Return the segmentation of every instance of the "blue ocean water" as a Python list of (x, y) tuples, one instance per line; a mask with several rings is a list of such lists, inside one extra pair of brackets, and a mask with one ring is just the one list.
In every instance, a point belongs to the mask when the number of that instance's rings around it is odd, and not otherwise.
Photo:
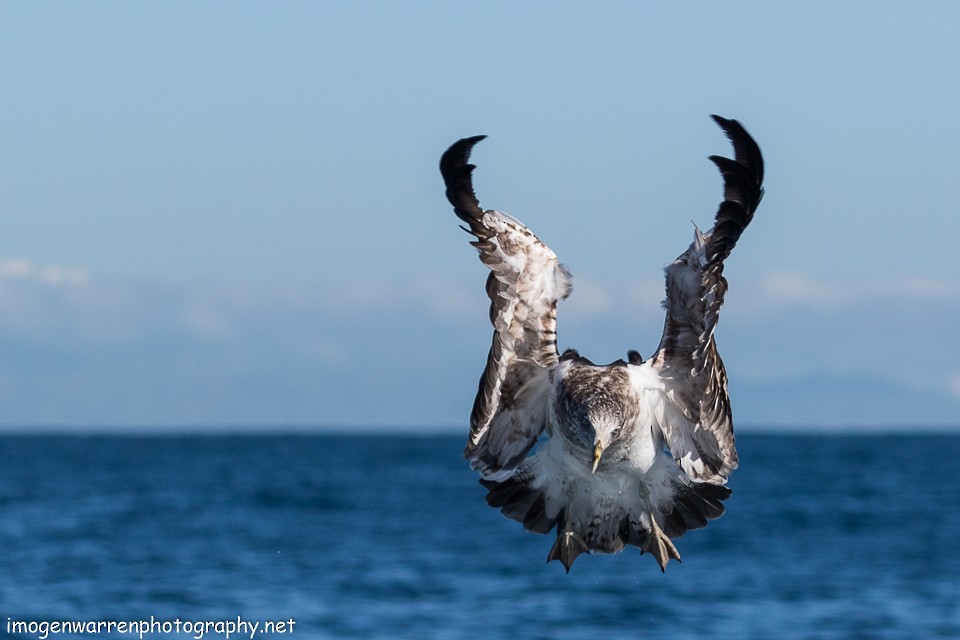
[[(774, 436), (743, 434), (738, 439), (742, 467), (732, 477), (727, 515), (677, 541), (684, 563), (671, 563), (662, 575), (651, 557), (631, 548), (616, 556), (580, 556), (568, 576), (558, 563), (544, 563), (553, 537), (530, 534), (483, 503), (484, 492), (461, 457), (461, 437), (290, 435), (264, 436), (0, 436), (0, 638), (34, 638), (37, 634), (9, 632), (9, 621), (70, 619), (295, 620), (294, 638), (672, 638), (750, 638), (807, 639), (960, 638), (960, 435)], [(138, 637), (115, 633), (95, 637)]]

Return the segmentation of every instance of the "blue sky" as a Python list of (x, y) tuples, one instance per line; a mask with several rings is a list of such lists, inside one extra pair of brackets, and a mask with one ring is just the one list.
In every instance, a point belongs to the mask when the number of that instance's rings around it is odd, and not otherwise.
[(606, 3), (517, 2), (0, 3), (0, 313), (0, 426), (317, 425), (463, 428), (489, 344), (482, 269), (444, 199), (436, 161), (459, 136), (489, 134), (475, 154), (480, 202), (517, 215), (554, 249), (574, 273), (574, 294), (559, 308), (560, 343), (601, 361), (656, 347), (661, 327), (662, 268), (690, 243), (693, 222), (707, 227), (720, 196), (720, 180), (706, 156), (730, 150), (710, 113), (739, 119), (759, 141), (767, 162), (766, 199), (726, 268), (731, 287), (718, 334), (739, 427), (960, 426), (960, 351), (955, 338), (960, 306), (960, 268), (956, 267), (960, 192), (960, 47), (955, 34), (960, 8), (956, 3)]

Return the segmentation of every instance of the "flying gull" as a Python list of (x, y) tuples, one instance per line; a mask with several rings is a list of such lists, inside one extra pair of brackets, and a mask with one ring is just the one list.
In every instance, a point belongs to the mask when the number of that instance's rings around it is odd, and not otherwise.
[(533, 532), (545, 534), (556, 528), (556, 538), (546, 561), (559, 560), (567, 571), (582, 552), (617, 553), (630, 543), (653, 555), (663, 572), (670, 559), (681, 560), (672, 540), (724, 514), (723, 501), (732, 494), (725, 481), (738, 465), (725, 370), (716, 348), (714, 333), (727, 285), (722, 265), (751, 219), (762, 197), (763, 160), (758, 146), (738, 121), (712, 116), (733, 144), (735, 159), (711, 156), (724, 178), (724, 198), (708, 233), (696, 229), (692, 245), (666, 268), (665, 324), (660, 344), (647, 360), (630, 350), (626, 359), (599, 366), (573, 350), (558, 353), (556, 335), (556, 303), (571, 293), (571, 275), (552, 251), (518, 220), (499, 210), (481, 210), (472, 183), (471, 150), (485, 135), (463, 139), (452, 145), (439, 162), (448, 198), (490, 273), (486, 283), (494, 338), (471, 414), (469, 439), (464, 454), (488, 491), (486, 502)]

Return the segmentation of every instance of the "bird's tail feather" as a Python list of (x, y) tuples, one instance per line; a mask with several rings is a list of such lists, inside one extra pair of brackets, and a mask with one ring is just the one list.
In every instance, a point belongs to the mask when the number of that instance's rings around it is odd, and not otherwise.
[(546, 495), (537, 482), (536, 465), (536, 458), (529, 458), (509, 477), (503, 480), (481, 479), (479, 483), (488, 490), (486, 501), (488, 505), (500, 509), (505, 516), (522, 523), (526, 530), (546, 534), (558, 523), (560, 513), (548, 514)]
[[(483, 478), (479, 481), (488, 491), (486, 501), (490, 506), (500, 509), (505, 516), (522, 523), (526, 530), (546, 535), (556, 527), (557, 536), (546, 561), (559, 560), (568, 572), (578, 556), (586, 552), (617, 553), (630, 544), (643, 550), (652, 550), (654, 542), (662, 542), (660, 533), (668, 538), (678, 538), (689, 530), (704, 527), (709, 520), (717, 518), (724, 513), (723, 501), (731, 495), (731, 490), (723, 485), (691, 480), (679, 474), (670, 480), (673, 485), (672, 498), (662, 503), (651, 513), (642, 507), (636, 509), (622, 505), (604, 513), (596, 512), (594, 504), (561, 503), (557, 496), (552, 496), (542, 477), (538, 474), (539, 460), (536, 456), (527, 459), (510, 477), (502, 479)], [(657, 558), (662, 568), (667, 563), (665, 558)], [(567, 517), (578, 513), (580, 517)]]
[(672, 508), (668, 513), (662, 514), (662, 522), (659, 523), (665, 534), (671, 538), (680, 537), (689, 530), (705, 527), (708, 521), (720, 517), (726, 511), (722, 501), (728, 498), (732, 493), (731, 489), (723, 485), (702, 481), (694, 481), (682, 476), (678, 476)]

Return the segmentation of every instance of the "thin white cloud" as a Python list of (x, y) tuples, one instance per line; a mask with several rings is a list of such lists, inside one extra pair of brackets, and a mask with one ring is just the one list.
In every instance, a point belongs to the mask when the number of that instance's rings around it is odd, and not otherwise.
[[(490, 337), (482, 282), (435, 275), (366, 282), (204, 283), (171, 284), (76, 278), (50, 269), (46, 278), (28, 261), (0, 260), (0, 346), (9, 349), (0, 361), (0, 376), (9, 381), (7, 420), (73, 422), (253, 420), (380, 421), (444, 420), (450, 408), (469, 403)], [(923, 305), (892, 304), (880, 323), (863, 319), (877, 314), (875, 306), (862, 304), (862, 314), (810, 304), (798, 327), (791, 323), (793, 304), (849, 290), (807, 278), (781, 278), (775, 321), (759, 321), (746, 308), (762, 303), (768, 306), (773, 294), (735, 282), (733, 291), (740, 294), (721, 323), (724, 333), (721, 348), (738, 380), (765, 379), (766, 368), (779, 369), (788, 361), (799, 375), (814, 367), (825, 376), (848, 371), (851, 363), (897, 376), (896, 384), (929, 387), (951, 402), (960, 397), (960, 371), (942, 351), (943, 335), (952, 335), (948, 313), (924, 314), (924, 330), (911, 335), (901, 330)], [(580, 279), (561, 311), (561, 341), (602, 362), (617, 358), (628, 347), (647, 349), (656, 344), (662, 320), (662, 279), (651, 278), (618, 284)], [(866, 290), (936, 299), (953, 294), (948, 284), (906, 280)], [(885, 369), (891, 351), (905, 352), (908, 346), (916, 367)], [(378, 396), (402, 397), (403, 408), (392, 401), (378, 404), (373, 390), (387, 390)], [(917, 382), (903, 377), (918, 369), (930, 376)], [(942, 409), (928, 409), (929, 420), (941, 419)], [(434, 403), (439, 388), (447, 404)], [(785, 345), (781, 337), (785, 330), (794, 337)], [(874, 348), (880, 341), (894, 346), (881, 350)], [(773, 405), (771, 415), (790, 409)], [(34, 400), (47, 397), (41, 408)]]
[[(473, 317), (477, 310), (486, 307), (485, 297), (482, 280), (477, 281), (474, 287), (443, 277), (432, 275), (413, 278), (402, 294), (408, 305), (412, 302), (426, 308), (439, 317), (459, 321)], [(403, 303), (394, 297), (390, 304)]]
[(76, 267), (65, 267), (57, 265), (47, 265), (40, 268), (39, 273), (39, 280), (44, 283), (53, 286), (82, 286), (89, 283), (89, 278), (87, 273), (83, 269)]
[(864, 300), (882, 296), (910, 298), (921, 301), (953, 300), (960, 299), (960, 282), (927, 278), (882, 278), (867, 280), (835, 280), (819, 279), (793, 272), (775, 272), (762, 277), (758, 293), (763, 297), (761, 301), (779, 306), (801, 305), (822, 308), (833, 308), (860, 303)]
[(81, 286), (89, 284), (90, 279), (88, 274), (84, 269), (73, 266), (66, 266), (53, 264), (36, 266), (31, 260), (16, 258), (0, 259), (0, 279), (11, 280), (32, 280), (51, 286)]
[(949, 378), (948, 385), (950, 390), (955, 397), (960, 398), (960, 373), (955, 373)]
[(0, 260), (0, 278), (7, 279), (25, 279), (30, 277), (34, 274), (33, 264), (29, 260), (8, 258)]
[(191, 333), (199, 337), (217, 340), (227, 340), (235, 335), (234, 328), (221, 310), (211, 305), (189, 305), (181, 312), (181, 319), (184, 327)]
[(574, 280), (573, 290), (569, 297), (564, 303), (564, 307), (579, 316), (581, 320), (588, 318), (607, 315), (616, 312), (618, 295), (601, 284), (581, 278)]

